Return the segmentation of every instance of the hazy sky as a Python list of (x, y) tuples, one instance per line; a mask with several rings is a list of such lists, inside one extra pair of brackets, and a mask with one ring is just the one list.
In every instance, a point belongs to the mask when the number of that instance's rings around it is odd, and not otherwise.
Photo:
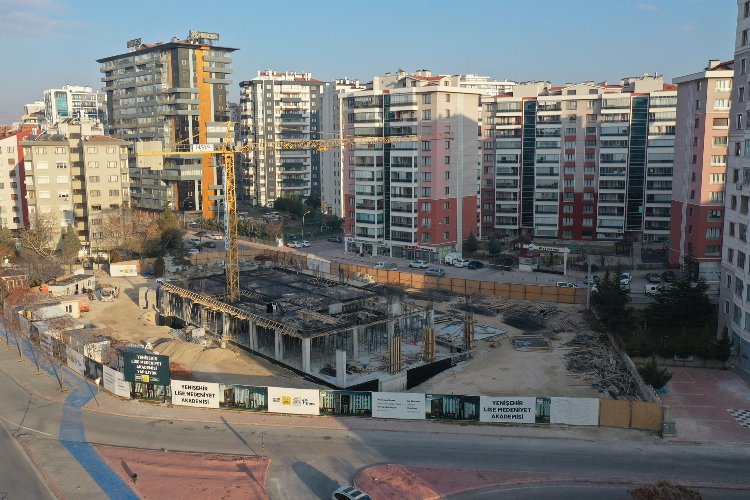
[(701, 70), (710, 58), (733, 59), (737, 9), (735, 0), (381, 0), (373, 1), (305, 0), (247, 1), (139, 0), (0, 0), (0, 41), (4, 46), (0, 76), (0, 123), (18, 122), (25, 103), (43, 98), (43, 90), (73, 83), (103, 87), (96, 59), (126, 52), (126, 40), (140, 37), (144, 43), (169, 40), (173, 36), (185, 37), (190, 29), (220, 33), (220, 45), (238, 48), (234, 58), (230, 101), (239, 102), (238, 82), (255, 76), (258, 69), (307, 71), (323, 81), (345, 76), (368, 82), (374, 75), (402, 68), (408, 71), (424, 68), (443, 74), (474, 73), (515, 80), (549, 80), (556, 84), (590, 80), (615, 82), (622, 77), (657, 72), (669, 79)]

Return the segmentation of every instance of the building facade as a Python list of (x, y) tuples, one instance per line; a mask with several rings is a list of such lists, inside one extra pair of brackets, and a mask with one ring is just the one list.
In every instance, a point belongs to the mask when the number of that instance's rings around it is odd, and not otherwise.
[[(99, 59), (107, 100), (108, 133), (134, 144), (134, 151), (173, 151), (179, 147), (188, 152), (193, 144), (218, 144), (226, 138), (226, 123), (229, 119), (227, 99), (232, 60), (231, 55), (236, 49), (212, 45), (218, 34), (191, 32), (187, 39), (174, 38), (166, 43), (144, 44), (138, 39), (128, 43), (129, 52)], [(168, 206), (177, 210), (201, 210), (204, 218), (215, 218), (219, 212), (222, 172), (213, 154), (200, 155), (178, 155), (131, 158), (131, 184), (134, 207), (159, 211)]]
[(721, 272), (718, 336), (727, 334), (737, 352), (738, 367), (746, 374), (750, 374), (750, 282), (748, 230), (750, 209), (750, 131), (747, 127), (749, 78), (748, 65), (750, 58), (750, 1), (737, 0), (738, 11), (734, 60), (734, 75), (731, 96), (729, 128), (729, 152), (727, 160), (727, 171), (732, 179), (725, 186), (724, 224), (723, 229)]
[(49, 89), (44, 91), (44, 104), (45, 120), (47, 124), (52, 125), (66, 119), (88, 119), (103, 122), (105, 118), (105, 95), (93, 90), (91, 86), (65, 85), (59, 89)]
[[(320, 151), (321, 170), (321, 210), (326, 214), (334, 215), (339, 218), (343, 217), (342, 205), (343, 189), (343, 162), (340, 148), (332, 148)], [(342, 118), (341, 99), (347, 94), (365, 90), (365, 86), (358, 81), (345, 78), (325, 83), (322, 98), (320, 121), (322, 138), (341, 138), (342, 129), (341, 128)]]
[(699, 275), (710, 281), (718, 281), (720, 277), (721, 249), (729, 119), (733, 71), (733, 61), (723, 62), (711, 60), (703, 71), (677, 78), (673, 82), (678, 85), (677, 112), (674, 167), (668, 261), (674, 267), (682, 265), (690, 258), (697, 264)]
[(0, 173), (0, 225), (11, 230), (23, 229), (28, 222), (28, 208), (26, 200), (24, 157), (23, 149), (19, 144), (34, 131), (34, 126), (25, 126), (0, 127), (0, 164), (4, 165)]
[(32, 225), (36, 214), (52, 214), (60, 225), (60, 239), (69, 225), (73, 226), (85, 247), (97, 250), (97, 240), (103, 240), (101, 216), (109, 210), (116, 210), (129, 205), (130, 199), (128, 163), (128, 142), (102, 135), (102, 126), (88, 122), (71, 122), (62, 123), (49, 134), (31, 135), (21, 142), (25, 161), (25, 181), (29, 210), (29, 220)]
[[(257, 77), (240, 83), (241, 93), (241, 138), (243, 142), (257, 143), (320, 138), (322, 95), (325, 87), (324, 83), (312, 77), (311, 73), (280, 72), (269, 70), (258, 73)], [(276, 198), (288, 196), (321, 198), (321, 177), (320, 152), (313, 149), (257, 149), (242, 156), (241, 195), (252, 205), (271, 206)]]
[[(400, 71), (394, 74), (376, 77), (367, 89), (342, 97), (343, 135), (348, 136), (384, 136), (393, 138), (393, 143), (377, 145), (356, 145), (344, 149), (344, 207), (346, 243), (347, 250), (374, 255), (423, 259), (438, 263), (447, 252), (461, 249), (462, 243), (471, 233), (477, 234), (478, 134), (481, 112), (479, 91), (459, 87), (459, 77), (435, 76), (424, 70), (411, 75)], [(419, 139), (406, 142), (397, 140), (402, 135), (417, 135)]]
[(667, 241), (669, 234), (677, 92), (674, 86), (665, 84), (662, 77), (645, 75), (637, 78), (627, 78), (616, 85), (588, 82), (555, 87), (544, 81), (514, 84), (512, 93), (483, 98), (481, 197), (481, 232), (483, 237), (512, 237), (520, 235), (563, 240), (615, 240), (630, 238), (655, 243)]

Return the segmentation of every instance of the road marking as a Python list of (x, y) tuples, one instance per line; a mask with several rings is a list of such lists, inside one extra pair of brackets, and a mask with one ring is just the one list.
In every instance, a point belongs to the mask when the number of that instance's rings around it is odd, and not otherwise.
[(22, 429), (30, 431), (49, 436), (51, 436), (51, 434), (41, 431), (20, 425), (0, 416), (0, 419), (20, 429)]

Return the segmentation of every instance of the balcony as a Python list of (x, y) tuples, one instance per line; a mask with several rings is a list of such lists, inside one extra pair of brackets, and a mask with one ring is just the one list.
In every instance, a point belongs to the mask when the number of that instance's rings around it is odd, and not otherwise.
[(497, 180), (495, 186), (498, 189), (518, 189), (518, 181), (516, 180), (512, 181), (504, 180)]

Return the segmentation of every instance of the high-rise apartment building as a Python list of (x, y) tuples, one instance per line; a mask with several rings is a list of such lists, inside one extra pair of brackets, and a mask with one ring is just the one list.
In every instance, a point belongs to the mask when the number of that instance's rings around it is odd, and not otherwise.
[[(226, 123), (229, 119), (227, 99), (232, 60), (230, 56), (236, 49), (212, 45), (220, 36), (213, 33), (191, 32), (187, 39), (174, 38), (167, 43), (144, 44), (138, 39), (128, 42), (129, 52), (99, 59), (107, 96), (108, 133), (135, 144), (134, 149), (159, 150), (190, 149), (193, 144), (221, 143), (226, 135)], [(221, 171), (213, 155), (207, 154), (202, 157), (188, 156), (143, 157), (132, 160), (131, 179), (132, 196), (136, 207), (157, 210), (168, 206), (178, 210), (201, 210), (204, 218), (214, 218), (218, 214), (221, 186)]]
[[(302, 139), (316, 139), (320, 137), (322, 94), (325, 88), (324, 83), (312, 77), (311, 73), (281, 72), (269, 70), (261, 72), (253, 79), (241, 82), (241, 140), (255, 143)], [(240, 191), (243, 197), (253, 205), (270, 206), (276, 198), (290, 196), (321, 198), (320, 152), (313, 149), (261, 149), (245, 154), (242, 160)]]
[(675, 135), (675, 151), (668, 261), (673, 266), (684, 264), (687, 257), (697, 263), (699, 275), (710, 281), (718, 281), (720, 277), (725, 175), (726, 171), (731, 88), (733, 73), (733, 61), (710, 60), (707, 67), (702, 71), (674, 79), (674, 83), (678, 85), (677, 116)]
[(749, 268), (750, 244), (748, 240), (748, 226), (750, 222), (750, 133), (748, 127), (748, 92), (750, 88), (748, 65), (750, 58), (750, 3), (746, 0), (737, 0), (738, 11), (734, 60), (734, 74), (731, 96), (729, 128), (729, 141), (727, 163), (727, 174), (731, 177), (725, 186), (725, 197), (721, 271), (718, 335), (727, 334), (737, 351), (738, 368), (746, 374), (750, 374), (750, 275)]
[(105, 95), (93, 90), (91, 86), (65, 85), (58, 89), (49, 89), (44, 91), (44, 102), (45, 120), (47, 124), (52, 125), (66, 119), (88, 119), (103, 122), (105, 117)]
[(28, 209), (26, 199), (24, 159), (23, 149), (20, 145), (22, 141), (34, 131), (34, 126), (16, 126), (0, 127), (0, 163), (3, 167), (0, 171), (0, 226), (14, 230), (23, 229), (28, 221)]
[(412, 74), (402, 72), (375, 77), (367, 89), (342, 97), (343, 134), (347, 136), (382, 136), (419, 135), (418, 140), (381, 145), (360, 145), (344, 149), (344, 213), (347, 250), (379, 255), (440, 261), (446, 253), (461, 248), (462, 242), (471, 233), (477, 234), (477, 218), (478, 130), (481, 112), (479, 91), (459, 87), (459, 76), (434, 76), (425, 70)]
[(25, 181), (29, 210), (29, 219), (32, 225), (36, 214), (53, 214), (61, 225), (60, 239), (69, 224), (73, 226), (84, 246), (97, 250), (97, 241), (102, 240), (101, 217), (107, 210), (118, 210), (130, 202), (128, 170), (128, 143), (118, 139), (101, 135), (103, 131), (100, 124), (84, 121), (63, 121), (48, 134), (31, 135), (21, 142), (25, 161)]
[(662, 76), (645, 76), (625, 79), (616, 85), (598, 84), (590, 82), (554, 87), (543, 81), (515, 84), (511, 93), (483, 99), (481, 198), (481, 236), (505, 237), (523, 234), (539, 238), (598, 240), (614, 240), (626, 237), (641, 239), (646, 242), (664, 242), (669, 236), (675, 123), (677, 98), (676, 86), (664, 84)]
[[(321, 208), (324, 213), (334, 215), (338, 217), (343, 217), (342, 204), (343, 194), (343, 166), (341, 148), (331, 148), (320, 151), (321, 173)], [(325, 83), (322, 98), (320, 118), (321, 138), (326, 139), (341, 138), (341, 123), (343, 122), (341, 108), (341, 100), (344, 95), (367, 89), (358, 81), (345, 78)]]

